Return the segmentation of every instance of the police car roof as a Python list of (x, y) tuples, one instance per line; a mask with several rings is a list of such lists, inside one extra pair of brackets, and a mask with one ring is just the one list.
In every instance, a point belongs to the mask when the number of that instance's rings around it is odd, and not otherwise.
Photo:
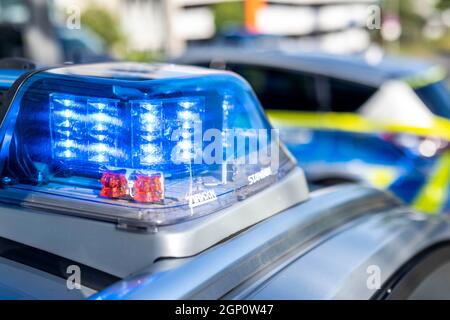
[(208, 75), (224, 74), (222, 71), (214, 70), (192, 66), (183, 66), (171, 64), (159, 63), (146, 64), (142, 63), (126, 62), (107, 62), (105, 63), (101, 63), (74, 65), (65, 66), (49, 70), (50, 73), (88, 77), (106, 78), (119, 80), (136, 81), (183, 78), (200, 77)]
[(13, 83), (25, 72), (24, 70), (8, 69), (4, 69), (0, 68), (0, 89), (7, 89), (12, 86)]
[(229, 63), (236, 63), (265, 66), (270, 67), (293, 70), (334, 77), (378, 87), (386, 81), (390, 79), (399, 79), (419, 75), (426, 72), (435, 65), (428, 62), (401, 57), (385, 56), (375, 63), (370, 63), (364, 54), (342, 55), (332, 54), (319, 51), (314, 51), (290, 50), (257, 48), (252, 49), (247, 47), (208, 46), (189, 49), (186, 54), (176, 61), (183, 63), (200, 63), (211, 60), (223, 60)]

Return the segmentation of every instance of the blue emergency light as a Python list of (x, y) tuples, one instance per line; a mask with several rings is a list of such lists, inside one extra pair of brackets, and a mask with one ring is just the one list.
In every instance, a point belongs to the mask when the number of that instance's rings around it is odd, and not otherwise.
[(227, 207), (264, 189), (287, 174), (295, 167), (295, 163), (280, 145), (251, 89), (245, 81), (232, 73), (169, 65), (149, 65), (126, 63), (110, 63), (93, 65), (71, 66), (35, 72), (23, 78), (13, 93), (0, 127), (0, 175), (1, 201), (26, 206), (116, 221), (120, 220), (133, 225), (165, 225), (208, 214)]

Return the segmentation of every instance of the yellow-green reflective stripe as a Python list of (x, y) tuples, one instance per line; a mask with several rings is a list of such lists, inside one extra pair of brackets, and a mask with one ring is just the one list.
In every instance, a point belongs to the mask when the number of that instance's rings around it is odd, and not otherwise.
[[(435, 117), (434, 125), (429, 128), (420, 128), (403, 125), (383, 124), (372, 122), (367, 120), (363, 117), (356, 114), (344, 113), (324, 113), (281, 111), (268, 111), (268, 116), (274, 127), (299, 126), (314, 129), (320, 129), (339, 130), (355, 132), (368, 132), (372, 133), (387, 132), (407, 133), (425, 136), (432, 136), (442, 138), (450, 142), (450, 122), (446, 119)], [(436, 170), (429, 180), (427, 184), (416, 199), (414, 203), (414, 207), (424, 212), (434, 214), (440, 212), (448, 196), (448, 186), (450, 182), (450, 151), (442, 155), (437, 164)]]
[(428, 181), (425, 187), (421, 191), (414, 203), (413, 206), (420, 211), (431, 214), (436, 214), (441, 211), (447, 199), (450, 180), (450, 151), (443, 154), (436, 165), (436, 169)]
[(386, 189), (396, 180), (398, 176), (398, 171), (390, 167), (375, 167), (369, 169), (366, 174), (366, 178), (369, 183), (377, 188), (382, 189)]
[(301, 126), (309, 128), (326, 129), (340, 130), (362, 132), (372, 131), (376, 129), (374, 125), (363, 117), (352, 113), (337, 113), (327, 112), (323, 113), (317, 112), (307, 112), (285, 111), (272, 111), (268, 110), (267, 114), (270, 120), (275, 127), (296, 126)]
[(429, 127), (417, 127), (400, 124), (393, 124), (370, 121), (364, 117), (354, 113), (312, 112), (280, 111), (274, 111), (268, 110), (267, 115), (275, 128), (285, 127), (300, 126), (306, 128), (336, 130), (355, 132), (378, 133), (382, 132), (407, 133), (423, 136), (430, 136), (444, 139), (450, 142), (450, 121), (444, 118), (436, 117), (434, 119), (433, 125)]
[(445, 80), (447, 76), (447, 72), (445, 68), (440, 66), (434, 66), (425, 72), (421, 74), (416, 75), (403, 78), (402, 80), (408, 84), (414, 89), (418, 89), (440, 81)]
[(440, 138), (447, 141), (450, 141), (450, 121), (446, 119), (438, 117), (434, 117), (433, 125), (429, 127), (416, 127), (398, 124), (389, 124), (383, 125), (380, 127), (387, 131), (392, 132), (408, 133), (417, 135), (422, 136), (435, 137)]

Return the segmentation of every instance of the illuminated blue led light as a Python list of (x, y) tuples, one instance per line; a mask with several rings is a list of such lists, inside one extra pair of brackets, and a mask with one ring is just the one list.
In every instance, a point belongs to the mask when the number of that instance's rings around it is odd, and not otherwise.
[(194, 137), (195, 129), (201, 130), (202, 126), (202, 120), (204, 112), (204, 99), (197, 97), (192, 97), (194, 98), (185, 99), (176, 102), (176, 119), (173, 125), (180, 131), (179, 135), (180, 135), (179, 139), (172, 154), (172, 161), (176, 163), (190, 163), (193, 161), (197, 154), (201, 154), (202, 150), (202, 146), (201, 142), (197, 142)]
[[(204, 110), (204, 97), (190, 97), (188, 98), (183, 98), (143, 100), (130, 101), (132, 113), (132, 126), (134, 167), (158, 165), (163, 165), (173, 163), (190, 163), (194, 158), (197, 152), (201, 152), (202, 145), (196, 146), (194, 142), (194, 129), (196, 125), (201, 129), (201, 123)], [(178, 132), (178, 136), (174, 135)]]
[(118, 139), (122, 122), (119, 117), (118, 100), (89, 98), (78, 96), (56, 93), (51, 93), (50, 98), (51, 122), (51, 133), (53, 150), (53, 157), (57, 159), (79, 161), (87, 161), (102, 164), (109, 164), (114, 165), (117, 159), (120, 159), (123, 155), (118, 146)]
[(141, 153), (140, 159), (140, 163), (144, 165), (149, 165), (161, 163), (163, 161), (163, 157), (161, 147), (160, 145), (155, 143), (156, 144), (142, 144), (140, 149)]
[[(84, 66), (71, 66), (30, 74), (16, 90), (0, 129), (0, 175), (2, 192), (13, 194), (18, 203), (59, 212), (68, 212), (91, 217), (123, 222), (134, 227), (166, 225), (209, 214), (232, 205), (264, 189), (286, 175), (295, 165), (278, 145), (278, 140), (271, 139), (271, 148), (276, 147), (277, 153), (273, 163), (249, 157), (260, 150), (266, 155), (264, 144), (254, 142), (252, 137), (239, 136), (249, 143), (240, 144), (235, 134), (247, 130), (272, 130), (251, 89), (242, 79), (230, 73), (163, 65), (153, 66), (115, 63)], [(270, 165), (273, 175), (251, 185), (249, 178), (267, 170)], [(111, 210), (98, 210), (100, 204), (111, 206)], [(66, 199), (69, 210), (60, 210)], [(52, 201), (44, 200), (51, 193)], [(257, 149), (250, 148), (250, 141)]]
[(105, 99), (89, 98), (87, 101), (87, 132), (88, 136), (87, 140), (88, 146), (88, 161), (104, 164), (108, 164), (115, 165), (117, 159), (120, 158), (120, 152), (118, 142), (119, 137), (122, 126), (122, 122), (119, 117), (118, 100)]
[(163, 147), (162, 134), (163, 124), (162, 101), (140, 100), (142, 101), (131, 101), (131, 105), (133, 124), (133, 133), (132, 133), (134, 142), (133, 147), (134, 161), (136, 166), (147, 166), (159, 164), (163, 161)]
[[(137, 100), (128, 102), (132, 120), (131, 135), (132, 167), (138, 168), (171, 163), (191, 163), (196, 155), (202, 150), (202, 144), (194, 141), (194, 131), (197, 126), (201, 131), (201, 123), (204, 112), (204, 99), (200, 97), (173, 99)], [(55, 148), (54, 157), (115, 166), (118, 160), (123, 158), (124, 154), (119, 143), (120, 136), (124, 136), (126, 130), (121, 119), (119, 107), (119, 100), (91, 98), (60, 94), (51, 94), (50, 98), (53, 121), (52, 126), (52, 142)]]
[(63, 94), (50, 94), (51, 126), (53, 157), (58, 159), (79, 159), (83, 158), (82, 146), (85, 129), (86, 109), (84, 104), (76, 96)]

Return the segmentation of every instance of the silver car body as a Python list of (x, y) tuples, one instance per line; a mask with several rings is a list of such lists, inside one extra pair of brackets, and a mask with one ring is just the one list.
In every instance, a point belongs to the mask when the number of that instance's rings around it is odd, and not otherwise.
[[(430, 218), (422, 214), (412, 212), (389, 194), (362, 186), (350, 185), (315, 192), (310, 200), (285, 211), (194, 257), (176, 260), (163, 260), (158, 262), (159, 272), (155, 266), (146, 272), (135, 275), (99, 293), (95, 298), (148, 299), (255, 299), (259, 300), (276, 299), (369, 299), (380, 296), (380, 290), (367, 284), (373, 267), (380, 271), (380, 289), (409, 261), (425, 250), (450, 239), (450, 224), (442, 217)], [(128, 292), (120, 296), (117, 292)], [(143, 284), (136, 287), (136, 283)]]

